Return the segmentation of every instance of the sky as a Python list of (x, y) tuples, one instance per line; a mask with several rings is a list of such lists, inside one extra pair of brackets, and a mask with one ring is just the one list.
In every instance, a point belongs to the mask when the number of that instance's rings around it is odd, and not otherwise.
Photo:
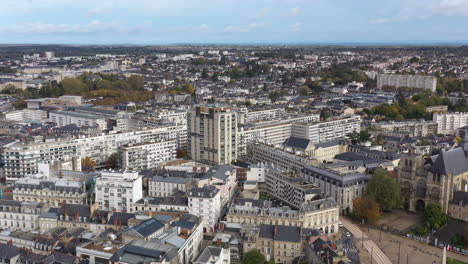
[(205, 44), (315, 44), (380, 43), (419, 44), (468, 43), (468, 0), (1, 0), (0, 17), (0, 44), (7, 44), (178, 44), (182, 43)]

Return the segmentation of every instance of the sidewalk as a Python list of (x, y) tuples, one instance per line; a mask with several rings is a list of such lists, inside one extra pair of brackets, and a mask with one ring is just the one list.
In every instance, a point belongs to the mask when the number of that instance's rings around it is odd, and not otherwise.
[(373, 259), (372, 263), (381, 264), (392, 264), (392, 263), (379, 247), (370, 239), (368, 237), (360, 228), (352, 223), (348, 220), (340, 217), (340, 220), (343, 224), (354, 236), (356, 240), (355, 242), (358, 248), (363, 242), (364, 247), (371, 255)]

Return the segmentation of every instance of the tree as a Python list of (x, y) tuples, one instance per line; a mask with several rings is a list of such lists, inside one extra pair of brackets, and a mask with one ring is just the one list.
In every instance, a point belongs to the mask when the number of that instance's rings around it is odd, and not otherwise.
[(87, 172), (94, 171), (94, 168), (96, 165), (95, 161), (88, 156), (84, 158), (83, 158), (81, 162), (82, 170)]
[(364, 219), (369, 223), (373, 224), (374, 223), (380, 218), (381, 214), (380, 206), (379, 205), (373, 197), (368, 196), (364, 196), (364, 197), (354, 199), (353, 202), (353, 210), (352, 215), (360, 219)]
[(144, 88), (144, 80), (143, 76), (135, 75), (131, 75), (127, 80), (128, 84), (130, 85), (131, 89), (136, 90), (143, 90)]
[(107, 169), (108, 168), (114, 169), (118, 168), (121, 157), (120, 153), (118, 152), (114, 152), (116, 153), (111, 154), (108, 158), (106, 162)]
[(209, 76), (208, 77), (208, 73), (205, 67), (202, 71), (201, 78), (203, 79), (207, 79)]
[(332, 117), (332, 114), (330, 109), (328, 108), (323, 108), (320, 112), (320, 117), (322, 120), (326, 120), (331, 117)]
[(304, 85), (305, 86), (300, 87), (299, 92), (298, 90), (299, 95), (303, 96), (307, 96), (309, 93), (309, 87)]
[(448, 219), (447, 215), (443, 212), (441, 207), (440, 204), (433, 203), (429, 203), (424, 210), (423, 218), (424, 220), (428, 225), (431, 231), (432, 230), (436, 230), (440, 228), (446, 224), (448, 220)]
[(85, 86), (81, 81), (80, 79), (76, 78), (66, 78), (62, 80), (62, 85), (64, 89), (65, 93), (70, 94), (78, 94), (82, 92), (87, 90)]
[(382, 211), (387, 212), (400, 207), (401, 201), (401, 190), (399, 185), (395, 179), (391, 175), (388, 171), (382, 169), (378, 170), (372, 175), (368, 185), (368, 195), (372, 197), (376, 200), (380, 207)]
[(244, 254), (244, 258), (243, 263), (246, 264), (261, 264), (265, 262), (265, 258), (257, 249), (253, 249)]
[(192, 83), (188, 82), (186, 82), (185, 86), (185, 90), (192, 95), (196, 94), (195, 93), (195, 88)]

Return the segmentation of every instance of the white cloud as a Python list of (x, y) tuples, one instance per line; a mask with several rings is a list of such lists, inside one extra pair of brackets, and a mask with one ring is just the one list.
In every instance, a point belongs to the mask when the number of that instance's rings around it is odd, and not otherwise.
[(303, 31), (302, 27), (302, 23), (298, 22), (289, 26), (289, 30), (292, 32), (301, 32)]
[(298, 14), (302, 11), (301, 10), (299, 6), (295, 6), (297, 7), (294, 7), (288, 10), (287, 14), (285, 15), (290, 16), (295, 16), (300, 15)]
[(390, 22), (390, 19), (388, 18), (383, 17), (381, 18), (377, 18), (371, 19), (368, 21), (372, 24), (381, 24)]
[(202, 32), (206, 32), (209, 31), (210, 27), (210, 26), (206, 24), (203, 24), (199, 26), (199, 30)]
[(265, 26), (265, 24), (264, 23), (260, 23), (254, 22), (247, 25), (232, 25), (226, 26), (223, 30), (223, 32), (230, 33), (240, 33), (251, 32), (256, 30)]
[(94, 20), (86, 24), (63, 24), (41, 23), (22, 23), (4, 26), (5, 27), (0, 27), (0, 32), (3, 32), (15, 34), (42, 34), (77, 33), (90, 33), (105, 32), (124, 33), (141, 32), (150, 30), (152, 26), (145, 24), (134, 26), (128, 26), (122, 25), (116, 22), (104, 23), (98, 20)]
[(102, 14), (104, 10), (101, 8), (97, 8), (99, 7), (88, 10), (87, 14), (92, 16), (96, 16)]
[(272, 10), (270, 7), (266, 7), (259, 9), (252, 17), (251, 15), (251, 19), (256, 20), (260, 20), (270, 15)]
[(435, 7), (434, 9), (436, 12), (441, 14), (450, 16), (451, 15), (455, 15), (468, 16), (468, 0), (441, 0)]

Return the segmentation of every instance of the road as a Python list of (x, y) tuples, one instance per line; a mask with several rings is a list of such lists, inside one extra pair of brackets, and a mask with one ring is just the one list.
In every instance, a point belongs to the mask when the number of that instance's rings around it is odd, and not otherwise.
[(349, 238), (346, 234), (350, 231), (344, 227), (341, 228), (342, 236), (341, 238), (343, 249), (346, 253), (346, 256), (355, 264), (360, 264), (360, 261), (357, 247), (356, 243), (355, 238), (350, 232), (350, 234)]
[(392, 264), (388, 258), (376, 244), (371, 240), (368, 237), (360, 228), (352, 223), (348, 220), (344, 218), (340, 218), (340, 220), (346, 228), (347, 229), (353, 234), (356, 239), (356, 243), (357, 243), (359, 247), (359, 244), (363, 244), (365, 249), (370, 253), (373, 259), (372, 262), (378, 264)]

